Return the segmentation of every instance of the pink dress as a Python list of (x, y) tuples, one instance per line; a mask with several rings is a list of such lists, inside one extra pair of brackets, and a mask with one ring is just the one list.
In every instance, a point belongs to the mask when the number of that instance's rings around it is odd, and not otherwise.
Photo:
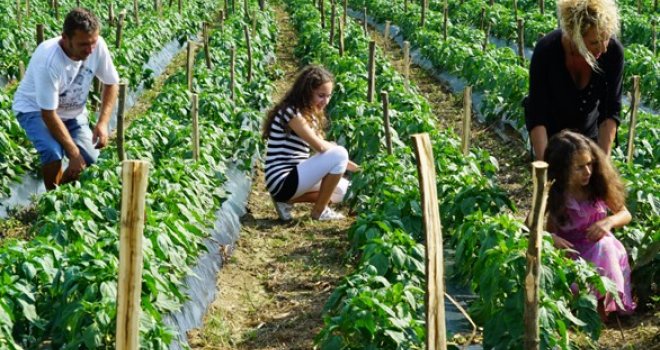
[(601, 275), (610, 278), (615, 284), (624, 309), (621, 309), (611, 295), (606, 295), (604, 300), (605, 312), (617, 311), (621, 314), (629, 314), (633, 312), (636, 306), (632, 298), (630, 279), (631, 272), (626, 251), (622, 244), (609, 232), (596, 242), (589, 241), (586, 236), (586, 229), (596, 222), (607, 216), (607, 206), (602, 200), (590, 201), (577, 201), (570, 197), (566, 204), (567, 224), (559, 228), (557, 235), (573, 244), (575, 250), (579, 252), (581, 257), (594, 264)]

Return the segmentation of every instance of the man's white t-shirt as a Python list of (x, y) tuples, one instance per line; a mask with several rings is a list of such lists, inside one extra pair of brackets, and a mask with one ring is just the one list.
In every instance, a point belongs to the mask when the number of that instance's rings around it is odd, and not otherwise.
[(104, 84), (119, 84), (119, 77), (111, 58), (110, 53), (104, 40), (98, 36), (97, 46), (84, 61), (75, 61), (69, 58), (59, 44), (61, 37), (56, 37), (43, 42), (37, 48), (33, 54), (28, 65), (26, 73), (15, 94), (13, 104), (14, 113), (22, 112), (24, 113), (45, 110), (55, 110), (59, 117), (63, 120), (73, 119), (82, 114), (88, 114), (85, 107), (94, 75)]

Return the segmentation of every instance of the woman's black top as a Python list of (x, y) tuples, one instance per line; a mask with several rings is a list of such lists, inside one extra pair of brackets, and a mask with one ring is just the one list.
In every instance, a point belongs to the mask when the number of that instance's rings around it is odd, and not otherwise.
[(608, 118), (614, 119), (618, 126), (620, 119), (624, 56), (622, 44), (615, 38), (610, 39), (606, 52), (597, 59), (601, 72), (592, 71), (590, 81), (584, 89), (579, 90), (566, 67), (564, 51), (561, 41), (562, 33), (559, 29), (546, 35), (537, 42), (531, 60), (530, 71), (529, 96), (524, 100), (526, 126), (528, 131), (539, 125), (545, 126), (549, 137), (564, 129), (570, 129), (596, 140), (598, 135), (598, 125)]

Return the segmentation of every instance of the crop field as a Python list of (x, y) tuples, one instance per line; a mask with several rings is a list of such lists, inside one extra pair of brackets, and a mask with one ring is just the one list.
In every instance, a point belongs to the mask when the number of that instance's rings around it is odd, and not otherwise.
[[(449, 349), (523, 349), (526, 338), (526, 283), (531, 230), (526, 223), (533, 202), (530, 146), (521, 103), (529, 88), (529, 57), (539, 37), (557, 28), (556, 1), (504, 0), (152, 0), (0, 0), (5, 13), (0, 22), (0, 349), (430, 349), (428, 316), (429, 296), (426, 211), (412, 136), (428, 134), (432, 153), (444, 258), (443, 291), (447, 312), (445, 333), (439, 335)], [(538, 349), (660, 349), (660, 60), (656, 33), (660, 18), (657, 0), (620, 0), (621, 40), (624, 47), (624, 106), (612, 159), (625, 184), (632, 222), (613, 232), (628, 252), (637, 309), (633, 315), (602, 321), (594, 292), (617, 291), (591, 264), (555, 247), (549, 232), (541, 232), (538, 295)], [(113, 112), (110, 144), (102, 149), (97, 163), (85, 169), (78, 181), (44, 191), (39, 156), (12, 111), (12, 100), (38, 42), (61, 35), (65, 15), (75, 7), (88, 8), (97, 18), (125, 90)], [(266, 146), (260, 132), (267, 111), (286, 93), (300, 68), (310, 64), (320, 64), (334, 75), (334, 88), (327, 110), (326, 138), (345, 147), (362, 170), (346, 176), (352, 181), (345, 199), (336, 208), (347, 216), (340, 222), (317, 222), (310, 217), (310, 204), (295, 204), (291, 223), (279, 221), (264, 181)], [(148, 162), (149, 170), (142, 222), (137, 294), (125, 297), (124, 258), (125, 202), (122, 169), (131, 159)], [(86, 103), (93, 123), (98, 116), (102, 89), (96, 80)], [(129, 318), (118, 305), (127, 297), (136, 304)], [(639, 98), (633, 98), (633, 76), (639, 77)], [(128, 330), (120, 329), (130, 317), (138, 318)], [(474, 116), (471, 124), (464, 123), (465, 115)]]

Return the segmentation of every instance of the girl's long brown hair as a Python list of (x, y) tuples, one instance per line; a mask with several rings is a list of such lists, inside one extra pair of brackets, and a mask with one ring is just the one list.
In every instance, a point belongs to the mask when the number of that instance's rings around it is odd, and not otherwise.
[(625, 189), (619, 175), (605, 154), (595, 142), (580, 134), (565, 130), (552, 137), (549, 141), (543, 158), (549, 163), (548, 174), (548, 179), (554, 182), (550, 188), (548, 200), (548, 212), (553, 223), (559, 226), (565, 225), (567, 220), (566, 211), (566, 204), (568, 197), (567, 190), (574, 157), (580, 152), (588, 152), (592, 155), (593, 165), (592, 174), (587, 187), (589, 199), (593, 200), (600, 199), (604, 200), (612, 211), (617, 211), (625, 206)]
[(268, 139), (272, 123), (275, 117), (279, 111), (287, 107), (291, 107), (300, 112), (307, 121), (311, 127), (315, 128), (318, 133), (322, 135), (326, 124), (325, 111), (316, 111), (312, 104), (314, 91), (322, 85), (329, 82), (334, 82), (334, 77), (329, 71), (322, 67), (317, 65), (309, 65), (302, 69), (292, 86), (286, 94), (273, 108), (268, 111), (267, 115), (262, 127), (262, 138)]

